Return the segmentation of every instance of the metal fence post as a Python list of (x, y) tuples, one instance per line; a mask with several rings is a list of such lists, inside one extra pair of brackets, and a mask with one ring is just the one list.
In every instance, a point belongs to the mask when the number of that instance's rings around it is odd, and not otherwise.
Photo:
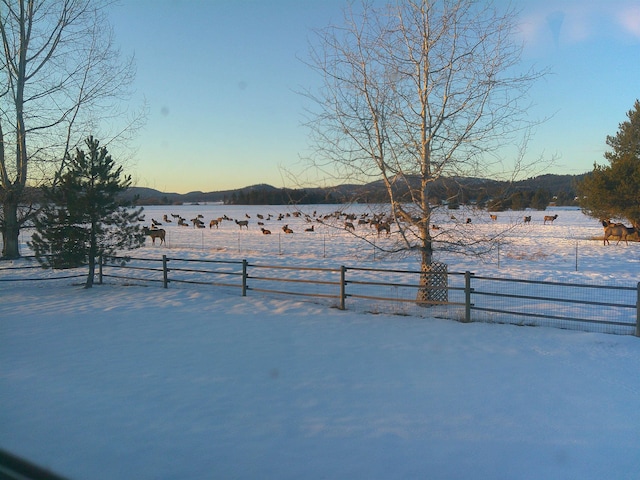
[(640, 282), (638, 282), (637, 287), (637, 293), (636, 314), (636, 325), (635, 336), (640, 337)]
[(341, 310), (345, 310), (346, 287), (345, 276), (346, 278), (346, 267), (341, 265), (340, 270), (340, 302), (339, 309)]
[(472, 293), (471, 284), (471, 279), (472, 273), (466, 270), (465, 275), (465, 320), (464, 318), (465, 323), (471, 323), (471, 291)]
[(246, 296), (247, 286), (247, 269), (248, 263), (246, 259), (242, 259), (242, 296), (244, 297)]
[(163, 286), (165, 289), (168, 288), (168, 281), (169, 283), (168, 276), (168, 269), (167, 264), (168, 260), (166, 256), (167, 255), (163, 255), (162, 262), (163, 260)]

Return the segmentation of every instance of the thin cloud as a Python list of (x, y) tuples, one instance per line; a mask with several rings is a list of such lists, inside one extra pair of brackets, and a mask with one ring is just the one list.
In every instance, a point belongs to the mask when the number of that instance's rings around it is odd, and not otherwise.
[(636, 5), (630, 5), (626, 7), (621, 9), (616, 16), (618, 22), (623, 28), (627, 32), (636, 38), (640, 39), (640, 6)]
[(622, 2), (606, 2), (596, 1), (579, 3), (571, 2), (550, 2), (524, 8), (521, 19), (519, 33), (525, 44), (531, 48), (545, 48), (552, 45), (556, 47), (580, 43), (602, 37), (616, 37), (622, 31), (640, 39), (640, 6), (626, 0)]

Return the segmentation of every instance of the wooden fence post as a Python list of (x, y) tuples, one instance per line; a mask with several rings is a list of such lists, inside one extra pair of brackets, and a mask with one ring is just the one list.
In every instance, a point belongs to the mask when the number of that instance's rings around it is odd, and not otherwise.
[(99, 261), (98, 280), (98, 284), (102, 284), (103, 282), (103, 257), (101, 254), (99, 257)]
[(638, 296), (636, 302), (636, 337), (640, 337), (640, 282), (638, 282)]
[(168, 275), (168, 271), (167, 264), (168, 260), (166, 256), (167, 255), (163, 255), (162, 262), (163, 260), (163, 286), (165, 289), (168, 288), (168, 282), (169, 284)]
[(341, 265), (340, 270), (340, 300), (339, 309), (341, 310), (345, 310), (346, 287), (345, 276), (346, 278), (346, 267)]
[(464, 318), (465, 323), (471, 323), (471, 293), (472, 292), (471, 285), (471, 279), (472, 273), (466, 270), (465, 275), (465, 320)]
[(247, 286), (247, 269), (248, 263), (246, 259), (242, 259), (242, 296), (244, 297), (246, 296)]

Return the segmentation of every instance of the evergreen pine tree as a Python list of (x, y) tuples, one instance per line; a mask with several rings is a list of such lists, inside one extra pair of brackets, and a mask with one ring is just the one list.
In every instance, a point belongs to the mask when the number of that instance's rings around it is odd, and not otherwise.
[(143, 209), (131, 209), (118, 203), (116, 196), (130, 186), (132, 177), (123, 175), (121, 166), (117, 166), (105, 147), (99, 147), (99, 141), (90, 136), (85, 142), (88, 148), (88, 154), (78, 148), (75, 155), (66, 157), (66, 167), (58, 177), (54, 187), (45, 189), (46, 204), (35, 221), (36, 230), (30, 243), (40, 264), (46, 268), (70, 268), (88, 264), (88, 274), (84, 288), (92, 288), (96, 259), (101, 256), (106, 259), (114, 257), (119, 251), (139, 248), (144, 242), (144, 236), (136, 222)]
[(610, 218), (627, 219), (635, 228), (640, 228), (640, 100), (636, 100), (634, 108), (627, 113), (628, 120), (620, 124), (616, 136), (607, 136), (606, 143), (613, 150), (605, 152), (604, 156), (610, 165), (602, 165), (594, 164), (594, 170), (585, 176), (584, 180), (578, 184), (578, 190), (581, 207), (586, 214), (599, 219)]
[(534, 194), (531, 200), (531, 207), (538, 210), (545, 210), (549, 204), (550, 200), (550, 195), (548, 191), (544, 189), (539, 188)]

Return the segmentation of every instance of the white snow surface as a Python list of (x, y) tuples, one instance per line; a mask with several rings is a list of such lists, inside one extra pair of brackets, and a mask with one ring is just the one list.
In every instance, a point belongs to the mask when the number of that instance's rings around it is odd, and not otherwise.
[[(265, 295), (234, 296), (214, 287), (104, 284), (85, 291), (77, 278), (61, 282), (0, 282), (0, 447), (73, 479), (637, 479), (640, 471), (640, 339), (632, 336), (483, 323), (466, 324), (435, 318), (365, 314), (302, 301)], [(602, 226), (573, 209), (550, 209), (546, 212), (501, 212), (497, 222), (490, 222), (487, 212), (475, 214), (472, 225), (489, 231), (499, 225), (511, 228), (500, 251), (481, 258), (439, 254), (452, 271), (472, 271), (507, 276), (635, 286), (640, 279), (640, 243), (601, 245)], [(248, 232), (229, 221), (213, 230), (166, 226), (168, 247), (148, 244), (134, 255), (221, 259), (253, 258), (276, 264), (339, 265), (348, 262), (390, 268), (416, 266), (416, 259), (383, 257), (341, 229), (318, 225), (314, 233), (304, 233), (304, 218), (265, 221), (273, 236), (263, 236), (255, 222), (255, 213), (281, 212), (287, 207), (238, 207), (202, 205), (145, 208), (146, 220), (174, 212), (187, 218), (202, 211), (206, 222), (224, 213), (236, 218), (246, 211), (251, 217)], [(33, 270), (0, 272), (0, 278), (33, 275)], [(287, 221), (295, 233), (287, 237), (275, 234)], [(560, 215), (552, 225), (543, 225), (542, 215)], [(533, 216), (532, 225), (522, 225), (522, 214)], [(313, 207), (306, 210), (334, 211), (336, 206)], [(441, 223), (453, 222), (446, 211)]]

